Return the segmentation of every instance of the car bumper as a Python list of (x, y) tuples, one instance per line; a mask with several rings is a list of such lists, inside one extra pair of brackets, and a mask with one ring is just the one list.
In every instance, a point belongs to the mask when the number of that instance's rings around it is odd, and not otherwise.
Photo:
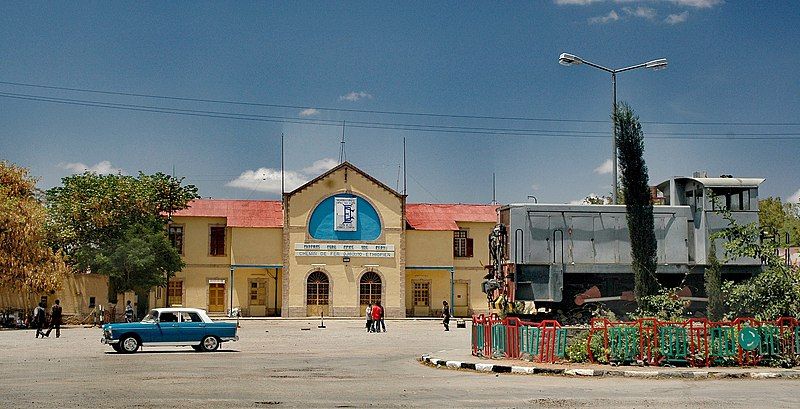
[(104, 344), (114, 344), (119, 343), (119, 340), (111, 339), (109, 339), (104, 337), (102, 338), (101, 338), (100, 342)]
[(237, 336), (229, 337), (220, 337), (220, 339), (222, 342), (233, 341), (238, 341), (239, 339), (238, 334)]

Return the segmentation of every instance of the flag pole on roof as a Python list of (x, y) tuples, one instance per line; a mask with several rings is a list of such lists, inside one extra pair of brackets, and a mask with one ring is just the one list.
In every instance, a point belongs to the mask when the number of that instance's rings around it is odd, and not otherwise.
[(282, 197), (285, 192), (284, 183), (284, 134), (282, 131), (281, 136), (281, 150), (280, 154), (281, 168), (281, 195)]

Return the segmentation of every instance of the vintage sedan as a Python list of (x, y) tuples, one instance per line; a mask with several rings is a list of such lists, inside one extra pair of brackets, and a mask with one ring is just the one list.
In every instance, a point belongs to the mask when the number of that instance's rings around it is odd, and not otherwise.
[(216, 351), (222, 342), (233, 341), (238, 341), (237, 330), (237, 323), (231, 322), (214, 322), (209, 318), (204, 310), (193, 308), (158, 308), (152, 310), (141, 322), (104, 324), (103, 329), (103, 337), (100, 342), (110, 345), (118, 353), (134, 353), (143, 345), (164, 346), (190, 346), (197, 351)]

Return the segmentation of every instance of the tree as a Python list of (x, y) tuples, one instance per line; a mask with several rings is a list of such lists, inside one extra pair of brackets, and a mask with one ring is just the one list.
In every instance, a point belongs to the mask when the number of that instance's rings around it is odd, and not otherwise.
[(759, 201), (759, 222), (766, 235), (773, 237), (781, 244), (785, 244), (785, 237), (788, 232), (789, 238), (789, 245), (794, 246), (800, 245), (800, 215), (798, 211), (800, 208), (797, 204), (787, 203), (782, 203), (780, 198), (769, 197)]
[(752, 316), (760, 320), (772, 320), (782, 316), (792, 316), (800, 319), (800, 272), (796, 266), (786, 265), (777, 251), (778, 243), (772, 240), (761, 240), (761, 230), (756, 223), (741, 225), (734, 219), (728, 210), (717, 211), (729, 223), (726, 228), (711, 235), (710, 240), (724, 239), (725, 260), (742, 257), (761, 258), (765, 266), (759, 274), (740, 283), (726, 281), (722, 287), (730, 318), (738, 316)]
[(170, 246), (164, 231), (166, 219), (170, 213), (187, 207), (189, 201), (198, 197), (196, 187), (192, 185), (182, 186), (182, 179), (160, 173), (149, 175), (141, 173), (136, 177), (124, 175), (100, 175), (90, 172), (69, 176), (62, 179), (62, 186), (49, 189), (46, 194), (52, 233), (50, 239), (54, 245), (64, 250), (68, 262), (81, 270), (88, 270), (110, 275), (110, 298), (115, 299), (116, 293), (146, 288), (155, 285), (165, 285), (169, 276), (181, 268), (173, 262), (180, 259), (176, 250)]
[(619, 162), (631, 246), (632, 266), (634, 277), (634, 290), (637, 300), (641, 301), (642, 297), (655, 294), (658, 290), (659, 286), (656, 275), (657, 257), (657, 243), (654, 230), (653, 205), (651, 201), (648, 172), (644, 159), (644, 137), (639, 119), (627, 104), (621, 103), (614, 115)]
[(60, 252), (55, 251), (46, 245), (45, 234), (46, 210), (36, 196), (36, 180), (28, 175), (29, 170), (0, 160), (0, 287), (15, 290), (36, 293), (45, 293), (57, 290), (69, 271)]
[(131, 290), (141, 293), (154, 286), (164, 286), (166, 278), (181, 270), (184, 265), (179, 255), (168, 239), (163, 229), (153, 229), (141, 224), (137, 224), (126, 229), (121, 238), (111, 243), (106, 251), (97, 254), (93, 262), (97, 272), (109, 276), (111, 287), (124, 291)]

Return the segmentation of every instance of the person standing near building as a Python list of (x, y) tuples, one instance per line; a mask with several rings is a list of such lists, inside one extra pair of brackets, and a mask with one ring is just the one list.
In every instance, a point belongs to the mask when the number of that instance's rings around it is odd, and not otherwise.
[(127, 323), (133, 322), (134, 318), (134, 311), (130, 300), (128, 300), (125, 307), (125, 318)]
[(380, 302), (377, 302), (376, 305), (379, 309), (379, 318), (375, 325), (376, 332), (386, 332), (386, 329), (384, 319), (385, 311)]
[(366, 320), (366, 331), (368, 332), (372, 332), (373, 330), (372, 311), (373, 307), (372, 304), (368, 304), (368, 305), (365, 310)]
[(62, 308), (60, 305), (60, 300), (56, 299), (51, 311), (51, 324), (44, 336), (49, 337), (51, 332), (55, 327), (56, 331), (56, 338), (60, 338), (60, 329), (62, 321)]
[(372, 309), (372, 314), (373, 326), (374, 332), (380, 332), (380, 326), (379, 328), (382, 307), (380, 306), (380, 302), (376, 302)]
[(445, 329), (443, 330), (448, 331), (449, 331), (449, 321), (451, 316), (449, 306), (447, 301), (443, 301), (442, 316), (443, 320), (442, 323)]
[(45, 323), (45, 302), (40, 302), (34, 310), (33, 317), (33, 325), (36, 330), (36, 338), (39, 338), (39, 334), (43, 338), (48, 336), (41, 330)]

